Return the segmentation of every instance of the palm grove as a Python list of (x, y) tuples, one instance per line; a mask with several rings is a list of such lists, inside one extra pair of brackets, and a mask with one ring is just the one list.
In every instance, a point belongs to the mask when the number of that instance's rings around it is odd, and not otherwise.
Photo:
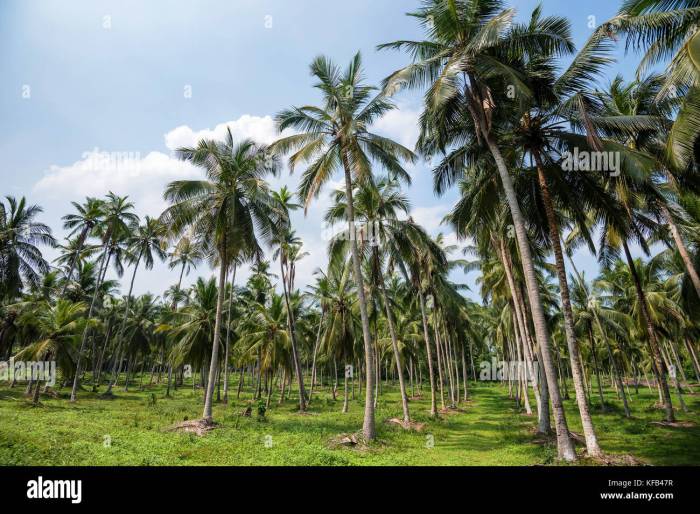
[[(255, 398), (271, 409), (273, 399), (295, 401), (304, 412), (320, 382), (329, 377), (347, 412), (349, 400), (364, 404), (363, 437), (375, 439), (375, 409), (385, 381), (398, 381), (404, 427), (411, 427), (411, 397), (425, 389), (433, 418), (469, 399), (469, 382), (479, 378), (480, 362), (494, 358), (527, 363), (507, 379), (509, 394), (524, 413), (536, 415), (538, 432), (555, 434), (559, 458), (570, 461), (577, 458), (562, 402), (572, 386), (589, 456), (602, 455), (590, 412), (608, 408), (601, 387), (608, 378), (627, 417), (631, 386), (655, 388), (665, 421), (673, 422), (694, 377), (699, 380), (700, 278), (697, 271), (700, 218), (697, 139), (699, 133), (700, 5), (696, 0), (627, 0), (613, 19), (598, 27), (579, 50), (572, 44), (570, 20), (533, 11), (521, 23), (500, 0), (426, 0), (412, 15), (424, 30), (425, 40), (385, 42), (378, 49), (406, 53), (408, 63), (375, 88), (364, 81), (359, 53), (343, 68), (321, 55), (310, 64), (319, 103), (287, 108), (276, 116), (278, 128), (288, 134), (267, 147), (250, 140), (203, 140), (177, 154), (202, 170), (202, 179), (171, 182), (163, 193), (170, 206), (157, 218), (139, 218), (130, 199), (113, 194), (76, 203), (62, 221), (70, 236), (60, 245), (38, 219), (42, 208), (10, 196), (0, 206), (0, 359), (56, 361), (62, 380), (54, 386), (70, 388), (70, 402), (87, 389), (109, 396), (115, 388), (143, 387), (143, 380), (167, 382), (166, 397), (183, 385), (187, 374), (204, 392), (202, 423), (213, 424), (212, 405), (241, 395), (241, 385), (250, 378)], [(331, 179), (341, 177), (345, 186), (335, 191), (324, 221), (344, 227), (328, 243), (328, 263), (303, 292), (295, 284), (296, 263), (306, 255), (290, 221), (290, 211), (309, 208)], [(410, 217), (410, 204), (403, 191), (412, 181), (406, 167), (421, 158), (431, 162), (436, 196), (457, 187), (459, 198), (444, 221), (456, 232), (463, 250), (432, 237)], [(372, 131), (372, 123), (396, 107), (391, 98), (405, 88), (425, 94), (418, 142), (412, 150)], [(158, 261), (167, 259), (176, 281), (160, 296), (133, 296), (134, 283)], [(617, 44), (642, 57), (636, 79), (606, 79)], [(467, 299), (449, 274), (454, 270), (478, 271), (482, 305)], [(614, 155), (620, 164), (614, 171), (563, 165), (570, 155)], [(272, 191), (266, 179), (281, 172), (284, 161), (301, 174), (298, 191)], [(572, 254), (587, 251), (601, 264), (598, 277), (587, 277), (575, 267)], [(205, 261), (218, 272), (215, 279), (198, 278), (192, 287), (182, 288), (183, 278)], [(29, 380), (25, 392), (37, 403), (50, 385)], [(60, 248), (60, 256), (51, 264), (42, 257), (41, 245)], [(245, 284), (236, 283), (237, 269), (249, 264), (252, 272)], [(124, 282), (108, 279), (110, 269)]]

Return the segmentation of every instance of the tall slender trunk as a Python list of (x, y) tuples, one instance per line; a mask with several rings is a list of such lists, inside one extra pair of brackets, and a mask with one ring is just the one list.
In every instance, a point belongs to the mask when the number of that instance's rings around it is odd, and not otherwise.
[(591, 352), (593, 361), (594, 369), (596, 375), (597, 387), (600, 399), (601, 405), (601, 410), (605, 413), (606, 409), (599, 368), (596, 349), (595, 346), (595, 337), (591, 329), (589, 327), (589, 335), (591, 342)]
[(209, 423), (213, 422), (212, 410), (212, 406), (218, 360), (223, 305), (224, 301), (227, 270), (227, 260), (225, 255), (220, 255), (220, 269), (219, 273), (217, 302), (215, 322), (211, 356), (209, 367), (209, 375), (207, 383), (202, 419)]
[(670, 393), (666, 377), (666, 373), (660, 352), (656, 335), (649, 312), (645, 293), (642, 288), (640, 280), (626, 240), (623, 240), (623, 247), (628, 264), (635, 286), (636, 291), (641, 308), (641, 312), (648, 336), (648, 343), (653, 360), (653, 369), (659, 382), (665, 410), (666, 421), (671, 422), (675, 421), (675, 418)]
[(532, 257), (524, 218), (519, 205), (513, 183), (502, 155), (492, 135), (484, 131), (484, 136), (497, 166), (514, 225), (532, 315), (536, 337), (543, 362), (554, 418), (557, 437), (558, 457), (570, 462), (576, 460), (576, 455), (570, 435), (557, 381), (557, 375), (551, 351), (551, 343)]
[(325, 314), (322, 310), (317, 331), (316, 339), (314, 347), (312, 361), (311, 380), (311, 384), (310, 388), (308, 401), (311, 402), (312, 397), (316, 380), (316, 362), (317, 354), (320, 343), (321, 331)]
[(418, 293), (421, 312), (424, 339), (425, 343), (430, 385), (431, 393), (431, 399), (430, 416), (437, 416), (436, 391), (436, 385), (432, 356), (430, 340), (424, 295), (419, 280), (418, 287)]
[(667, 207), (663, 202), (660, 206), (662, 213), (666, 219), (670, 229), (673, 238), (695, 290), (700, 299), (700, 278), (688, 250), (674, 221)]
[(282, 277), (283, 290), (287, 314), (287, 324), (290, 335), (290, 340), (292, 352), (292, 358), (298, 383), (299, 393), (299, 407), (302, 412), (306, 410), (306, 396), (303, 379), (303, 374), (299, 358), (296, 337), (295, 322), (293, 313), (291, 307), (290, 296), (291, 292), (289, 290), (293, 284), (287, 282), (288, 278), (288, 274), (285, 268), (282, 255), (280, 253), (280, 265)]
[(433, 311), (433, 322), (432, 324), (435, 344), (437, 360), (438, 374), (438, 382), (440, 395), (441, 405), (441, 409), (444, 411), (446, 407), (445, 402), (444, 389), (443, 370), (441, 350), (441, 343), (438, 331), (437, 331), (435, 318), (437, 314), (437, 310), (434, 306)]
[(394, 321), (385, 287), (383, 275), (381, 269), (378, 269), (378, 278), (380, 290), (384, 304), (392, 343), (392, 347), (396, 364), (396, 368), (398, 376), (403, 412), (404, 419), (403, 420), (405, 424), (410, 423), (410, 417), (407, 397), (399, 350)]
[(469, 394), (468, 393), (468, 382), (466, 362), (464, 344), (462, 344), (461, 349), (462, 366), (463, 382), (464, 389), (463, 394), (463, 401), (468, 401)]
[(347, 413), (348, 411), (348, 404), (349, 400), (348, 391), (348, 377), (347, 366), (346, 364), (344, 375), (344, 401), (342, 411), (342, 413)]
[(366, 440), (373, 440), (376, 436), (374, 400), (374, 383), (375, 377), (374, 360), (367, 307), (359, 251), (356, 238), (354, 222), (353, 188), (350, 164), (346, 151), (344, 148), (341, 152), (344, 167), (347, 207), (347, 214), (352, 253), (353, 267), (360, 309), (365, 356), (366, 377), (365, 406), (363, 425), (363, 434)]
[(537, 372), (534, 368), (534, 359), (530, 348), (528, 322), (524, 303), (522, 300), (519, 290), (516, 285), (512, 271), (513, 265), (503, 240), (499, 239), (494, 245), (499, 253), (513, 301), (516, 324), (516, 328), (520, 331), (520, 338), (522, 342), (524, 356), (526, 361), (526, 369), (531, 378), (533, 391), (535, 395), (536, 405), (538, 416), (538, 430), (543, 433), (549, 433), (550, 428), (549, 424), (548, 403), (542, 401), (542, 395), (540, 391), (541, 386), (538, 382), (538, 377)]
[[(100, 266), (96, 283), (87, 317), (88, 321), (92, 316), (101, 285), (101, 281), (102, 269), (108, 267), (110, 254), (108, 249), (111, 237), (108, 233), (105, 243), (104, 242)], [(77, 391), (81, 365), (82, 355), (84, 351), (86, 341), (89, 330), (89, 326), (87, 323), (83, 331), (81, 343), (78, 354), (74, 379), (71, 394), (70, 401), (75, 402), (77, 398)]]
[(689, 354), (690, 354), (693, 366), (697, 381), (700, 382), (700, 363), (695, 352), (691, 342), (688, 337), (688, 336), (684, 336), (684, 341)]
[[(134, 267), (129, 290), (125, 302), (124, 313), (119, 331), (117, 335), (117, 347), (116, 354), (118, 355), (123, 344), (124, 334), (128, 317), (128, 311), (135, 281), (135, 279), (143, 252), (140, 252)], [(112, 388), (116, 382), (116, 378), (112, 381), (111, 381), (105, 394), (111, 393)]]
[(609, 358), (611, 362), (613, 376), (622, 398), (625, 415), (628, 419), (631, 415), (622, 381), (612, 350), (610, 343), (606, 335), (602, 332), (602, 328), (596, 312), (594, 310), (594, 314), (597, 323), (602, 334), (603, 339), (607, 348)]
[(550, 239), (552, 244), (560, 289), (566, 341), (569, 352), (571, 372), (579, 411), (588, 453), (591, 456), (600, 456), (602, 452), (599, 446), (586, 399), (582, 375), (580, 353), (574, 330), (574, 319), (572, 311), (565, 264), (562, 252), (559, 228), (552, 200), (539, 153), (535, 152), (534, 155), (537, 166), (539, 183), (548, 223)]
[(528, 377), (527, 366), (524, 367), (525, 371), (524, 376), (522, 376), (523, 366), (519, 365), (522, 363), (523, 357), (521, 354), (521, 346), (524, 354), (524, 346), (522, 338), (519, 334), (519, 328), (514, 312), (512, 315), (512, 320), (514, 327), (515, 342), (517, 350), (518, 372), (518, 382), (522, 392), (522, 398), (523, 396), (525, 410), (527, 415), (531, 415), (532, 413), (527, 386), (528, 382)]
[(224, 390), (223, 401), (224, 405), (228, 403), (229, 375), (228, 361), (229, 353), (230, 330), (231, 316), (236, 272), (236, 263), (233, 267), (231, 283), (231, 289), (229, 299), (227, 318), (226, 336), (225, 345), (224, 368), (224, 384), (223, 388)]

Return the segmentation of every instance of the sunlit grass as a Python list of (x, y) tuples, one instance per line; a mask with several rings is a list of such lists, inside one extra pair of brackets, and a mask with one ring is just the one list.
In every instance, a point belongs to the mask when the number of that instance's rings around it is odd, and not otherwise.
[[(337, 401), (333, 401), (328, 386), (317, 391), (306, 415), (297, 414), (294, 397), (279, 405), (275, 395), (264, 421), (256, 420), (255, 409), (251, 418), (240, 415), (250, 401), (253, 392), (246, 387), (238, 400), (234, 386), (229, 405), (215, 404), (214, 415), (219, 427), (203, 437), (168, 430), (174, 423), (199, 418), (202, 408), (202, 390), (185, 386), (178, 389), (170, 399), (164, 397), (164, 384), (147, 386), (144, 391), (115, 389), (116, 397), (108, 400), (86, 391), (81, 392), (77, 404), (68, 403), (69, 390), (61, 389), (59, 398), (43, 396), (39, 407), (32, 407), (29, 400), (23, 397), (24, 388), (0, 386), (0, 465), (533, 465), (555, 463), (556, 449), (550, 444), (536, 444), (533, 430), (537, 417), (517, 413), (503, 386), (481, 383), (471, 387), (472, 402), (460, 405), (461, 412), (442, 415), (438, 421), (428, 418), (428, 394), (410, 403), (413, 419), (426, 424), (422, 432), (408, 431), (386, 423), (387, 419), (402, 415), (396, 389), (385, 385), (377, 410), (378, 441), (366, 449), (334, 448), (330, 442), (340, 434), (356, 432), (362, 425), (363, 405), (358, 391), (347, 415), (342, 413), (342, 389)], [(614, 406), (601, 414), (594, 399), (593, 414), (601, 446), (606, 452), (632, 455), (650, 464), (667, 465), (700, 464), (700, 427), (672, 428), (651, 424), (662, 419), (662, 411), (654, 408), (655, 392), (640, 388), (638, 397), (632, 390), (631, 404), (633, 419), (624, 419), (611, 390), (606, 390), (607, 400)], [(696, 396), (686, 396), (691, 413), (678, 413), (679, 419), (700, 422), (700, 402)], [(565, 402), (571, 431), (581, 432), (574, 398)]]

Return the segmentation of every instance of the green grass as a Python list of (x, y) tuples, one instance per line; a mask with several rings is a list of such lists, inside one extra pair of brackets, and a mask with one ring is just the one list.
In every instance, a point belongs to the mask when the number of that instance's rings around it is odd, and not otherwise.
[[(62, 389), (58, 398), (43, 396), (40, 407), (33, 407), (23, 395), (24, 387), (0, 386), (0, 465), (447, 465), (530, 465), (555, 463), (556, 449), (550, 444), (537, 444), (532, 430), (536, 423), (536, 416), (529, 417), (517, 412), (504, 386), (481, 383), (471, 388), (472, 402), (459, 407), (464, 411), (442, 416), (438, 421), (427, 418), (429, 395), (410, 403), (413, 419), (427, 424), (422, 432), (407, 431), (384, 422), (391, 417), (400, 417), (400, 403), (395, 389), (387, 386), (380, 397), (377, 413), (378, 441), (366, 449), (334, 448), (328, 443), (339, 434), (355, 432), (362, 426), (363, 405), (359, 399), (350, 403), (350, 413), (341, 414), (342, 400), (333, 401), (327, 388), (315, 396), (307, 415), (298, 414), (293, 399), (279, 406), (275, 398), (264, 422), (241, 414), (252, 394), (247, 389), (237, 401), (234, 388), (230, 405), (214, 404), (214, 415), (219, 427), (203, 437), (166, 430), (175, 423), (201, 416), (203, 391), (186, 387), (176, 390), (174, 398), (165, 399), (163, 384), (125, 392), (118, 386), (114, 399), (100, 399), (98, 394), (82, 391), (76, 404), (68, 403), (68, 390)], [(653, 407), (655, 393), (641, 387), (638, 396), (632, 395), (633, 419), (625, 419), (612, 391), (605, 391), (614, 408), (601, 414), (594, 403), (594, 420), (603, 450), (608, 453), (631, 454), (651, 465), (700, 465), (700, 400), (698, 396), (685, 396), (691, 412), (678, 414), (679, 419), (694, 421), (696, 425), (689, 428), (673, 428), (650, 424), (662, 419), (662, 411)], [(571, 430), (581, 433), (575, 402), (571, 399), (565, 402)], [(271, 436), (272, 447), (266, 447), (266, 436)], [(105, 437), (110, 437), (111, 445), (104, 445)]]

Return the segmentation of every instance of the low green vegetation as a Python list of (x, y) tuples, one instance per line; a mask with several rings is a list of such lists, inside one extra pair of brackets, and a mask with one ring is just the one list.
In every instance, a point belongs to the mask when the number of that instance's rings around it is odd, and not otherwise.
[[(198, 418), (203, 402), (203, 391), (187, 387), (179, 388), (169, 400), (162, 384), (126, 392), (117, 389), (113, 400), (85, 391), (77, 403), (69, 403), (66, 398), (42, 397), (40, 406), (32, 407), (31, 400), (23, 397), (24, 387), (0, 387), (0, 464), (5, 465), (485, 465), (543, 465), (555, 463), (557, 453), (554, 441), (543, 441), (535, 435), (536, 417), (518, 413), (504, 386), (480, 383), (471, 387), (471, 401), (460, 404), (459, 411), (442, 414), (439, 420), (428, 419), (429, 397), (411, 400), (413, 418), (426, 426), (419, 432), (406, 430), (384, 421), (402, 415), (397, 387), (385, 386), (377, 406), (377, 440), (368, 447), (349, 447), (337, 444), (340, 435), (355, 433), (362, 422), (363, 408), (360, 395), (350, 402), (348, 414), (341, 414), (342, 394), (333, 402), (330, 387), (324, 387), (313, 399), (306, 414), (300, 414), (293, 396), (280, 406), (275, 398), (262, 421), (256, 418), (257, 404), (251, 403), (252, 391), (244, 389), (239, 400), (233, 394), (229, 404), (214, 403), (214, 414), (218, 427), (202, 436), (170, 430), (175, 423)], [(642, 462), (658, 465), (686, 465), (700, 462), (700, 401), (691, 396), (688, 400), (690, 413), (678, 415), (681, 420), (692, 422), (693, 426), (675, 428), (651, 423), (663, 419), (663, 411), (653, 407), (656, 393), (640, 387), (638, 396), (631, 394), (632, 419), (626, 419), (614, 404), (614, 390), (605, 390), (612, 404), (603, 415), (594, 403), (592, 411), (601, 446), (608, 454), (631, 454)], [(565, 400), (571, 430), (580, 433), (575, 401)], [(253, 406), (251, 418), (241, 415), (248, 404)], [(71, 391), (62, 388), (59, 396), (67, 396)], [(591, 464), (583, 458), (581, 464)]]

